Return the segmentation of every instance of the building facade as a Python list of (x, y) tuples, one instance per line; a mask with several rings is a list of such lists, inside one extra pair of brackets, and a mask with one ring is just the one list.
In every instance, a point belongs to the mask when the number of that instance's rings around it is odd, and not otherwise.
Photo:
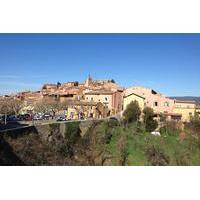
[(125, 90), (124, 95), (123, 103), (124, 107), (124, 111), (125, 110), (128, 104), (132, 101), (136, 101), (138, 102), (141, 109), (142, 111), (145, 107), (149, 107), (153, 109), (155, 113), (159, 116), (161, 114), (165, 116), (167, 120), (174, 120), (178, 121), (189, 122), (195, 115), (199, 110), (197, 106), (195, 101), (181, 101), (173, 99), (168, 98), (159, 93), (154, 90), (148, 88), (140, 87), (133, 87)]
[(107, 116), (113, 115), (118, 113), (122, 111), (123, 99), (123, 91), (118, 91), (100, 90), (92, 90), (90, 91), (86, 91), (84, 94), (85, 101), (86, 100), (92, 102), (99, 102), (103, 104), (104, 106), (108, 108), (108, 111)]
[(155, 91), (155, 90), (143, 87), (132, 87), (125, 90), (125, 96), (129, 96), (127, 95), (134, 93), (132, 94), (138, 95), (144, 98), (145, 98), (145, 106), (151, 107), (154, 111), (154, 112), (159, 114), (160, 113), (172, 113), (174, 108), (174, 100), (170, 99)]
[(185, 101), (175, 100), (175, 106), (173, 111), (175, 112), (173, 113), (177, 113), (181, 115), (181, 120), (185, 122), (188, 122), (192, 119), (191, 118), (195, 116), (196, 108), (196, 102), (194, 101)]
[(133, 102), (136, 101), (138, 102), (139, 106), (141, 109), (142, 110), (144, 109), (145, 105), (145, 98), (141, 96), (134, 93), (132, 93), (128, 94), (129, 95), (123, 97), (123, 110), (126, 110), (127, 106), (133, 101)]

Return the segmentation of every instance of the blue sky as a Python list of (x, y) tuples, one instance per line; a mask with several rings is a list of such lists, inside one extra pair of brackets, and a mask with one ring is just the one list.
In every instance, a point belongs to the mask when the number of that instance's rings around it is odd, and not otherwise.
[(114, 79), (122, 86), (127, 87), (135, 85), (140, 85), (153, 88), (168, 96), (178, 96), (189, 95), (200, 96), (200, 34), (0, 34), (0, 94), (8, 93), (26, 90), (39, 90), (44, 83), (51, 83), (73, 81), (84, 81), (89, 73), (95, 79)]

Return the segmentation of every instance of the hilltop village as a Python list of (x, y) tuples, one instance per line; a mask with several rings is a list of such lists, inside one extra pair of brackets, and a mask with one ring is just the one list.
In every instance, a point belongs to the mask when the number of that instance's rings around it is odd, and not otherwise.
[(196, 114), (200, 114), (200, 108), (198, 104), (194, 101), (182, 101), (168, 98), (152, 89), (147, 88), (143, 87), (137, 87), (123, 88), (118, 85), (114, 80), (93, 80), (91, 76), (89, 76), (84, 83), (74, 82), (61, 83), (53, 84), (51, 83), (43, 85), (40, 91), (36, 91), (20, 92), (15, 95), (11, 96), (3, 96), (0, 98), (11, 98), (18, 99), (23, 102), (23, 107), (20, 112), (23, 113), (34, 113), (35, 106), (38, 102), (45, 101), (47, 102), (52, 100), (58, 103), (65, 103), (66, 107), (62, 110), (67, 119), (93, 118), (103, 118), (111, 116), (122, 116), (123, 111), (126, 109), (127, 105), (133, 101), (137, 101), (139, 105), (142, 110), (146, 107), (151, 107), (154, 111), (157, 118), (162, 114), (169, 120), (173, 120), (187, 122)]

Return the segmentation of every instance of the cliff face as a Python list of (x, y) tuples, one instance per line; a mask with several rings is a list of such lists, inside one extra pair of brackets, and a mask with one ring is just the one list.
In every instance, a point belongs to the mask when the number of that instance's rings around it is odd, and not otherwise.
[(97, 137), (95, 129), (101, 122), (97, 122), (75, 122), (63, 124), (53, 124), (40, 126), (22, 130), (13, 132), (6, 132), (1, 135), (0, 140), (0, 165), (15, 165), (19, 166), (24, 165), (32, 166), (43, 165), (85, 165), (103, 165), (105, 161), (101, 157), (101, 152), (96, 151), (96, 147)]

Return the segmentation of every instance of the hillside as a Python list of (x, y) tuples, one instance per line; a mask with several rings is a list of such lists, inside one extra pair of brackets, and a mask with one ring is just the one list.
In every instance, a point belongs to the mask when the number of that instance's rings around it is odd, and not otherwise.
[(191, 133), (186, 130), (184, 132), (179, 130), (174, 124), (170, 124), (164, 127), (160, 130), (161, 136), (154, 136), (144, 130), (143, 124), (135, 124), (133, 123), (125, 126), (114, 121), (95, 121), (93, 122), (75, 122), (61, 125), (57, 124), (46, 125), (42, 127), (37, 127), (24, 133), (6, 133), (0, 135), (0, 146), (1, 150), (0, 155), (0, 165), (26, 165), (30, 166), (35, 165), (39, 166), (44, 165), (52, 166), (53, 165), (78, 165), (83, 166), (87, 165), (92, 166), (112, 165), (117, 166), (186, 166), (191, 165), (196, 166), (200, 166), (200, 144), (199, 135), (194, 137)]
[(187, 100), (191, 101), (195, 101), (199, 103), (200, 103), (200, 97), (190, 96), (180, 96), (176, 97), (170, 97), (171, 99), (184, 100), (189, 101)]

